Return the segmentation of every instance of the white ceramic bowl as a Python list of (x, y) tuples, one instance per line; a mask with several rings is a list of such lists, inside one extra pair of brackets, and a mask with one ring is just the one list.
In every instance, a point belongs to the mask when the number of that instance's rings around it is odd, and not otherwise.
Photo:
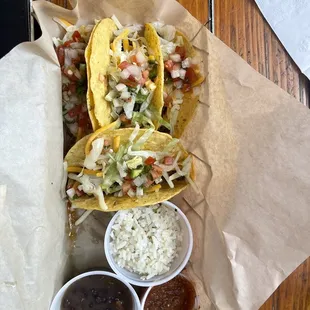
[(71, 284), (80, 279), (91, 275), (103, 275), (115, 278), (122, 282), (128, 288), (131, 293), (134, 305), (134, 310), (140, 310), (141, 306), (140, 301), (137, 294), (131, 285), (127, 282), (121, 277), (115, 274), (110, 272), (100, 271), (90, 271), (92, 272), (87, 272), (79, 275), (75, 277), (66, 283), (58, 292), (54, 298), (50, 307), (50, 310), (60, 310), (62, 299), (66, 290)]
[(190, 257), (192, 251), (193, 245), (193, 235), (191, 227), (189, 222), (187, 218), (183, 212), (177, 207), (172, 203), (167, 201), (162, 203), (164, 205), (169, 208), (177, 209), (179, 216), (181, 228), (183, 232), (183, 240), (181, 249), (178, 256), (172, 264), (169, 271), (161, 275), (156, 276), (148, 280), (142, 280), (138, 274), (129, 271), (125, 269), (118, 266), (114, 260), (111, 254), (110, 249), (110, 235), (112, 227), (116, 219), (121, 211), (117, 212), (111, 220), (106, 231), (104, 242), (104, 248), (106, 257), (109, 264), (113, 271), (117, 274), (122, 277), (128, 282), (134, 285), (145, 287), (160, 285), (170, 280), (180, 273), (186, 265)]

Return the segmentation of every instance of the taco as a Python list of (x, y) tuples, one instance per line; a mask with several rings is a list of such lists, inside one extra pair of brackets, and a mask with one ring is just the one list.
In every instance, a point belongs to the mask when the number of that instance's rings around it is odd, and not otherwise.
[(74, 207), (89, 210), (114, 211), (155, 204), (169, 199), (185, 189), (188, 183), (195, 186), (193, 181), (194, 175), (192, 157), (184, 149), (178, 139), (174, 139), (168, 134), (157, 132), (153, 128), (145, 129), (140, 129), (137, 123), (136, 128), (126, 128), (114, 130), (103, 128), (77, 142), (66, 155), (65, 160), (67, 164), (68, 178), (67, 196)]
[(118, 20), (114, 17), (104, 19), (97, 23), (92, 33), (89, 45), (86, 50), (86, 57), (88, 76), (88, 108), (94, 131), (118, 119), (121, 121), (121, 127), (134, 127), (136, 122), (143, 127), (153, 127), (166, 126), (170, 128), (169, 124), (162, 119), (161, 112), (163, 105), (162, 97), (163, 89), (163, 72), (162, 67), (163, 61), (160, 50), (160, 41), (155, 29), (151, 24), (122, 26)]
[(156, 30), (160, 43), (160, 54), (159, 58), (163, 59), (160, 69), (163, 73), (164, 85), (162, 95), (163, 108), (161, 112), (164, 119), (170, 123), (170, 134), (175, 137), (179, 138), (193, 117), (198, 104), (199, 94), (199, 89), (194, 89), (203, 82), (205, 78), (201, 75), (199, 66), (200, 62), (197, 56), (194, 48), (185, 35), (178, 31), (171, 25), (165, 25), (159, 22), (151, 23)]
[(94, 25), (90, 25), (74, 26), (65, 20), (58, 18), (54, 18), (55, 23), (56, 22), (64, 28), (66, 32), (63, 38), (53, 38), (53, 41), (58, 59), (61, 68), (62, 76), (63, 121), (73, 136), (77, 137), (77, 140), (86, 135), (92, 132), (92, 126), (88, 115), (86, 99), (87, 85), (87, 80), (86, 63), (84, 55), (86, 47), (89, 42)]

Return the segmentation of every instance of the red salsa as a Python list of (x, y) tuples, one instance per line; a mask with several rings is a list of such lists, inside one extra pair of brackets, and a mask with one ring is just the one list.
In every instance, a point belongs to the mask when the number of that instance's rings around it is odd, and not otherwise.
[(144, 310), (192, 310), (194, 309), (196, 294), (193, 284), (184, 277), (182, 276), (178, 276), (173, 279), (165, 284), (153, 287), (150, 291), (145, 303)]

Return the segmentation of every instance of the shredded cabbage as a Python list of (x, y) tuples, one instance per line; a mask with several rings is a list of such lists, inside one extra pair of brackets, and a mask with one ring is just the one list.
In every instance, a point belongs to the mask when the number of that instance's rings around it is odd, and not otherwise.
[(138, 133), (139, 133), (140, 127), (137, 121), (135, 124), (135, 128), (129, 138), (129, 140), (132, 144), (135, 139)]
[(170, 188), (174, 188), (174, 184), (173, 183), (169, 178), (169, 176), (167, 172), (165, 171), (163, 171), (163, 176), (166, 181), (170, 187)]
[(150, 137), (153, 133), (154, 132), (154, 128), (149, 128), (136, 142), (133, 146), (132, 148), (135, 150), (139, 150), (143, 145)]
[(91, 214), (93, 210), (86, 210), (75, 223), (75, 226), (78, 226), (79, 225), (86, 220), (87, 217)]
[(136, 123), (140, 124), (144, 127), (150, 127), (154, 128), (154, 125), (150, 118), (149, 118), (142, 113), (138, 112), (133, 112), (132, 123)]

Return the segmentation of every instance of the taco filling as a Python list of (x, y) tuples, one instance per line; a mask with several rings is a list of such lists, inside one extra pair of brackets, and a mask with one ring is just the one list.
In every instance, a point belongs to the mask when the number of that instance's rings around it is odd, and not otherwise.
[[(158, 127), (157, 124), (170, 128), (169, 124), (162, 119), (160, 112), (162, 107), (157, 107), (154, 103), (154, 94), (157, 88), (159, 60), (156, 51), (156, 42), (150, 40), (148, 33), (153, 32), (147, 27), (138, 24), (123, 26), (114, 15), (111, 19), (102, 20), (94, 32), (92, 43), (92, 51), (90, 56), (89, 67), (92, 76), (96, 79), (92, 85), (91, 91), (98, 97), (94, 99), (94, 108), (95, 114), (100, 126), (104, 126), (112, 121), (120, 119), (122, 128), (129, 127), (134, 127), (136, 122), (143, 127)], [(102, 43), (102, 36), (108, 36), (104, 33), (107, 23), (111, 29), (109, 40), (109, 45)], [(151, 38), (158, 40), (156, 35)], [(155, 34), (155, 29), (151, 26)], [(108, 104), (108, 109), (104, 108)], [(150, 47), (154, 45), (155, 49)], [(97, 62), (95, 58), (100, 59)], [(109, 59), (106, 63), (105, 59)]]
[[(72, 203), (75, 204), (75, 200), (84, 197), (94, 196), (98, 199), (99, 209), (106, 211), (109, 209), (105, 200), (106, 196), (138, 198), (145, 196), (151, 193), (159, 192), (163, 186), (169, 189), (174, 189), (176, 181), (183, 181), (195, 185), (190, 175), (192, 168), (192, 157), (179, 147), (179, 141), (176, 139), (166, 138), (167, 135), (156, 132), (151, 128), (141, 131), (137, 123), (135, 128), (130, 130), (129, 134), (121, 137), (116, 133), (125, 129), (116, 130), (112, 135), (101, 136), (95, 139), (91, 142), (92, 147), (90, 151), (85, 157), (83, 162), (76, 166), (70, 166), (67, 168), (69, 181), (68, 185), (67, 194)], [(160, 139), (164, 141), (169, 141), (166, 145), (155, 150), (152, 148), (146, 148), (145, 145), (150, 146), (156, 139)], [(137, 199), (133, 205), (131, 201), (130, 207), (140, 206)], [(174, 192), (170, 190), (169, 196), (173, 196)], [(160, 196), (155, 198), (160, 201)]]
[(62, 77), (63, 118), (64, 122), (72, 134), (78, 139), (91, 132), (92, 130), (88, 114), (86, 101), (87, 83), (86, 64), (84, 54), (94, 25), (90, 25), (77, 27), (61, 19), (55, 18), (55, 21), (65, 28), (66, 33), (63, 39), (57, 38), (53, 38), (53, 42), (55, 47), (57, 56), (61, 67)]
[(199, 64), (199, 60), (195, 57), (195, 51), (185, 36), (176, 30), (174, 26), (170, 25), (166, 25), (160, 22), (154, 22), (152, 24), (156, 30), (160, 40), (160, 45), (164, 63), (164, 90), (163, 95), (164, 105), (162, 113), (164, 119), (168, 120), (170, 124), (170, 134), (173, 135), (178, 118), (179, 112), (183, 103), (187, 104), (191, 104), (190, 99), (194, 99), (195, 95), (189, 96), (187, 94), (187, 101), (186, 103), (184, 97), (186, 93), (192, 93), (194, 88), (200, 85), (205, 79), (200, 73)]

